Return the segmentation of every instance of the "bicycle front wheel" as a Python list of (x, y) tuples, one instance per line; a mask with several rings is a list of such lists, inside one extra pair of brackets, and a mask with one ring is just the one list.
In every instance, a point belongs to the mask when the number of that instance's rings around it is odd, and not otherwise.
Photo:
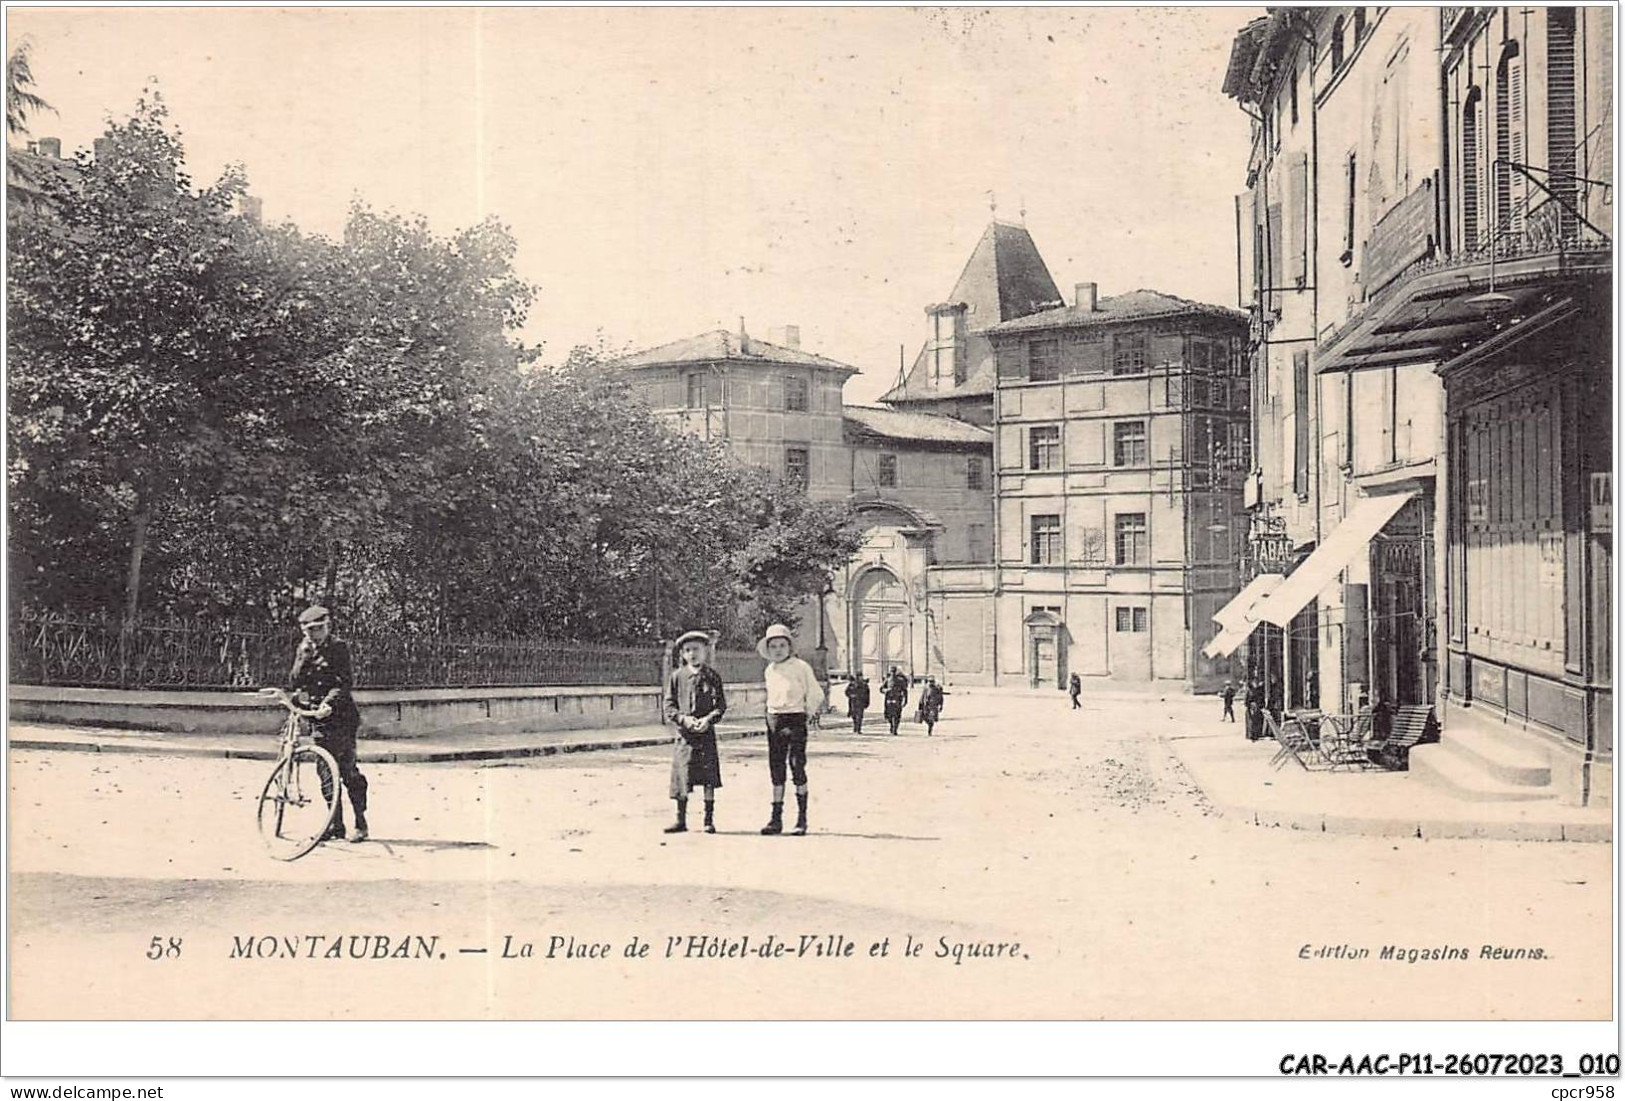
[(282, 860), (294, 860), (308, 853), (321, 841), (337, 812), (341, 795), (341, 785), (337, 763), (326, 750), (314, 745), (296, 746), (291, 757), (279, 761), (267, 781), (258, 804), (257, 820), (260, 833), (272, 856)]

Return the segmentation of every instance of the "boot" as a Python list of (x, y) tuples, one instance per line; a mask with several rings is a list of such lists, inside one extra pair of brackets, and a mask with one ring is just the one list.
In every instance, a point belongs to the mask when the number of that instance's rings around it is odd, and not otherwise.
[(347, 835), (342, 805), (336, 812), (327, 829), (321, 837), (321, 841), (338, 840), (344, 840)]
[(687, 831), (686, 818), (687, 800), (676, 800), (676, 807), (677, 816), (674, 824), (665, 828), (664, 833), (673, 834)]
[(704, 804), (704, 830), (709, 834), (713, 834), (716, 832), (714, 824), (714, 801), (707, 800)]
[(798, 815), (794, 830), (794, 834), (799, 836), (807, 833), (808, 828), (807, 811), (809, 798), (807, 793), (797, 793)]
[(782, 819), (783, 809), (783, 802), (773, 802), (770, 821), (760, 832), (764, 835), (777, 835), (783, 833), (783, 823)]
[(368, 828), (364, 812), (357, 810), (355, 814), (355, 826), (348, 834), (348, 840), (353, 843), (358, 843), (366, 841), (369, 835)]

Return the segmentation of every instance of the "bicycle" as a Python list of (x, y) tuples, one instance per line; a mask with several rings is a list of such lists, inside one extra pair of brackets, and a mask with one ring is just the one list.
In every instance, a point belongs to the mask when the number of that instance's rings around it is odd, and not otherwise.
[(338, 812), (342, 790), (338, 765), (329, 752), (312, 741), (311, 720), (318, 712), (300, 707), (283, 689), (265, 688), (258, 694), (278, 701), (289, 713), (282, 727), (279, 757), (259, 799), (256, 818), (259, 831), (273, 857), (286, 861), (298, 859), (316, 847), (325, 837)]

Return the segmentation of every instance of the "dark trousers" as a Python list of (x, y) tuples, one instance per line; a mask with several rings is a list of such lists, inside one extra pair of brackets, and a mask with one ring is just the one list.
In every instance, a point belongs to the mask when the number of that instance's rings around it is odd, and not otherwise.
[(1072, 709), (1081, 709), (1080, 697), (1076, 694), (1072, 694), (1071, 699)]
[(807, 783), (806, 765), (808, 733), (807, 716), (804, 712), (803, 713), (769, 714), (767, 720), (768, 751), (770, 774), (773, 784), (777, 786), (785, 783), (787, 770), (799, 788)]
[(1224, 702), (1222, 720), (1227, 720), (1234, 723), (1236, 720), (1233, 708), (1233, 700), (1227, 699)]
[(854, 733), (861, 733), (863, 720), (866, 708), (862, 707), (852, 707), (850, 713), (851, 720)]
[(900, 723), (902, 719), (903, 703), (900, 701), (895, 703), (888, 702), (885, 706), (885, 716), (892, 733), (896, 735)]
[[(359, 769), (357, 759), (356, 730), (352, 727), (346, 727), (324, 730), (318, 727), (315, 734), (315, 743), (332, 755), (338, 766), (340, 779), (357, 816), (364, 816), (367, 806), (367, 780)], [(329, 784), (324, 784), (324, 799), (331, 794)], [(342, 803), (338, 809), (337, 820), (343, 821)]]

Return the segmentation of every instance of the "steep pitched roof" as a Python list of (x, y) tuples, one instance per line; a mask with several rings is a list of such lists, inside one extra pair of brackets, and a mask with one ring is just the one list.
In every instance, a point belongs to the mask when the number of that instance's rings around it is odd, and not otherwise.
[(859, 369), (832, 359), (795, 348), (788, 348), (726, 330), (719, 329), (671, 342), (615, 360), (615, 365), (630, 368), (725, 361), (763, 362), (814, 367), (857, 374)]
[(843, 411), (847, 427), (856, 434), (880, 437), (885, 439), (917, 443), (963, 446), (992, 446), (992, 434), (988, 429), (953, 418), (936, 414), (903, 411), (869, 406), (847, 405)]
[(1024, 226), (994, 221), (986, 228), (946, 302), (970, 305), (968, 323), (973, 328), (981, 328), (1058, 304), (1063, 300), (1031, 236)]
[[(1062, 304), (1064, 300), (1032, 238), (1024, 226), (995, 221), (988, 225), (945, 303), (968, 305), (967, 325), (974, 331)], [(988, 395), (994, 391), (993, 365), (984, 355), (971, 355), (972, 365), (964, 381), (949, 389), (927, 385), (923, 349), (902, 384), (883, 396), (882, 401), (927, 401)], [(973, 334), (971, 344), (979, 343)]]
[(1070, 305), (1043, 311), (993, 326), (987, 331), (993, 334), (1063, 327), (1077, 327), (1183, 316), (1201, 316), (1237, 322), (1245, 322), (1248, 316), (1239, 310), (1193, 301), (1149, 289), (1140, 289), (1120, 295), (1100, 299), (1095, 309)]

